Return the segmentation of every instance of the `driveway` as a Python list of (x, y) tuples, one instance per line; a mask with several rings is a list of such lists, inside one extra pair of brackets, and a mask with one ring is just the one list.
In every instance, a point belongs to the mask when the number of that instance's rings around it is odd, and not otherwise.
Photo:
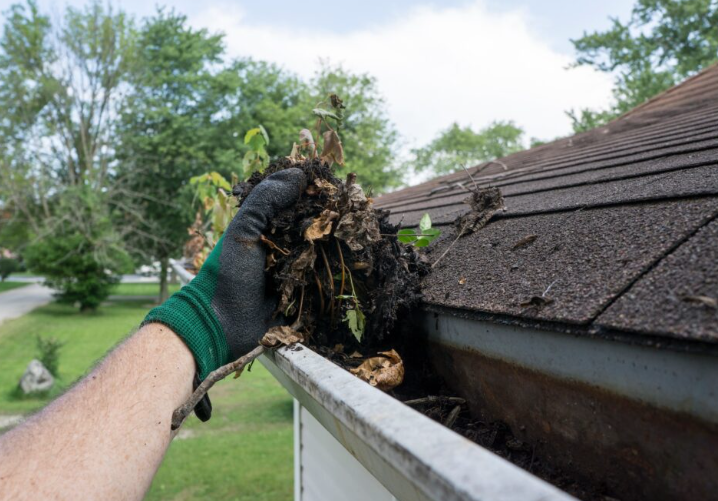
[(32, 310), (37, 307), (47, 304), (54, 298), (52, 296), (53, 290), (37, 283), (22, 287), (0, 293), (0, 325), (6, 320), (19, 317)]

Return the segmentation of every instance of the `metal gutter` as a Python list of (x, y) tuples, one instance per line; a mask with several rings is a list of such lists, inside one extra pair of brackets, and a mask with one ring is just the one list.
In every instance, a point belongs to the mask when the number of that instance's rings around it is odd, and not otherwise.
[(439, 314), (423, 313), (423, 323), (430, 341), (446, 346), (478, 352), (485, 356), (521, 366), (551, 376), (593, 386), (635, 400), (674, 411), (696, 416), (711, 422), (718, 422), (718, 361), (713, 354), (689, 353), (638, 345), (633, 345), (602, 339), (490, 322), (483, 322)]
[(364, 382), (305, 347), (299, 345), (292, 348), (284, 348), (263, 356), (261, 361), (268, 369), (314, 418), (382, 484), (399, 500), (468, 501), (527, 501), (570, 500), (574, 498), (516, 466), (448, 429)]
[(523, 442), (534, 445), (537, 457), (550, 459), (552, 465), (583, 481), (595, 491), (628, 500), (651, 499), (656, 501), (705, 499), (718, 500), (718, 477), (706, 473), (718, 471), (718, 371), (718, 360), (713, 353), (667, 349), (659, 345), (651, 346), (618, 342), (609, 339), (459, 317), (439, 312), (424, 312), (418, 319), (425, 334), (430, 361), (439, 375), (466, 399), (473, 415), (489, 422), (502, 421)]
[(169, 258), (169, 263), (176, 274), (177, 274), (180, 281), (183, 286), (185, 285), (194, 278), (194, 274), (191, 273), (185, 269), (181, 261)]
[[(357, 378), (304, 346), (299, 345), (264, 354), (259, 360), (305, 409), (380, 483), (399, 501), (570, 501), (573, 497), (450, 430)], [(194, 277), (179, 261), (170, 259), (170, 264), (184, 285)], [(298, 461), (295, 465), (295, 499), (302, 499), (301, 486), (302, 476), (301, 465)], [(299, 410), (295, 405), (295, 435), (300, 431)], [(295, 440), (295, 456), (300, 457), (299, 442)], [(350, 495), (363, 500), (362, 492)]]

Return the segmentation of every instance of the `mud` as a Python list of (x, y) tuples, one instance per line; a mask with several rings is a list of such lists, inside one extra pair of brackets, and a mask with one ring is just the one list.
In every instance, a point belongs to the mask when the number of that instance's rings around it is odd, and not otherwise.
[[(318, 159), (297, 162), (284, 158), (272, 164), (262, 173), (255, 173), (246, 181), (234, 186), (233, 193), (241, 204), (257, 184), (272, 173), (288, 168), (300, 168), (306, 174), (307, 188), (295, 206), (278, 214), (271, 222), (264, 236), (268, 251), (267, 264), (270, 286), (277, 290), (280, 300), (275, 316), (298, 327), (305, 337), (305, 343), (319, 351), (329, 349), (343, 354), (358, 351), (366, 357), (391, 342), (398, 319), (420, 303), (420, 277), (428, 272), (428, 267), (413, 247), (400, 243), (395, 236), (399, 228), (388, 221), (388, 211), (374, 209), (371, 198), (364, 194), (355, 175), (349, 174), (345, 182), (337, 177), (334, 170)], [(351, 328), (347, 312), (351, 310), (358, 311), (365, 323), (362, 329)]]

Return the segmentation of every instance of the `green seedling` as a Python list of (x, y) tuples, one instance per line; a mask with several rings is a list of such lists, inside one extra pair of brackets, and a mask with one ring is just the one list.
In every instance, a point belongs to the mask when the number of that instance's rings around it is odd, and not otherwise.
[(418, 233), (415, 229), (406, 228), (401, 230), (396, 234), (400, 242), (413, 245), (416, 247), (426, 247), (441, 234), (440, 230), (432, 227), (432, 223), (429, 215), (427, 212), (420, 220)]
[(360, 308), (360, 303), (355, 290), (351, 273), (349, 269), (345, 268), (349, 278), (352, 294), (350, 295), (338, 295), (337, 299), (350, 300), (354, 302), (354, 308), (347, 310), (343, 319), (347, 324), (352, 333), (359, 342), (361, 342), (365, 329), (366, 323), (366, 318)]
[(264, 127), (260, 124), (258, 127), (248, 130), (244, 139), (244, 144), (248, 146), (249, 150), (245, 154), (242, 164), (244, 169), (244, 174), (245, 178), (249, 177), (253, 172), (257, 171), (262, 172), (269, 162), (269, 156), (265, 148), (269, 145), (269, 137)]

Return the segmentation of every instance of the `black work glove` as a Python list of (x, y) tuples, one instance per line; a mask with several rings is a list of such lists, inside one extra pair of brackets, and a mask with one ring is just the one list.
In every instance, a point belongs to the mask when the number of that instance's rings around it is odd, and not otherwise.
[[(271, 315), (276, 307), (277, 299), (265, 286), (265, 270), (266, 250), (259, 240), (271, 219), (280, 211), (295, 204), (306, 187), (305, 175), (300, 169), (291, 168), (270, 175), (253, 189), (241, 206), (238, 212), (194, 279), (164, 303), (149, 312), (143, 323), (159, 322), (168, 326), (182, 338), (193, 354), (198, 368), (198, 376), (195, 380), (195, 386), (212, 371), (236, 359), (254, 349), (268, 328)], [(201, 405), (197, 405), (197, 415), (203, 419)], [(211, 407), (205, 411), (208, 420)]]

